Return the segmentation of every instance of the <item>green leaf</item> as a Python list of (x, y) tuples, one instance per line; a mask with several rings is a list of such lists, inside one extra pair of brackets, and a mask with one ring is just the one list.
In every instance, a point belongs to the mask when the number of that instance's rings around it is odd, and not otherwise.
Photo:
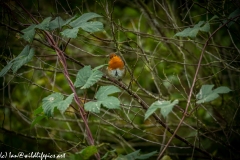
[(200, 31), (207, 32), (211, 31), (210, 30), (210, 25), (208, 21), (204, 26), (200, 28)]
[(79, 71), (77, 74), (77, 76), (76, 80), (74, 84), (75, 87), (81, 87), (81, 89), (85, 89), (88, 88), (93, 85), (98, 81), (100, 80), (103, 75), (103, 73), (101, 71), (97, 70), (92, 71), (90, 66), (86, 66), (80, 70)]
[(98, 101), (94, 101), (85, 103), (84, 107), (86, 111), (97, 113), (100, 113), (100, 109), (101, 105), (109, 109), (120, 109), (120, 102), (116, 97), (110, 96), (108, 95), (119, 92), (121, 91), (116, 87), (114, 86), (103, 86), (101, 87), (100, 87), (95, 96), (95, 97), (97, 100)]
[(84, 104), (84, 109), (87, 111), (95, 113), (100, 113), (100, 110), (101, 104), (103, 102), (99, 101), (95, 101), (97, 102), (90, 101), (92, 102), (88, 102)]
[(75, 83), (74, 84), (75, 87), (81, 87), (86, 83), (88, 79), (91, 75), (92, 71), (91, 72), (91, 67), (89, 66), (84, 66), (83, 68), (79, 70), (77, 74)]
[(77, 15), (76, 15), (72, 17), (68, 19), (67, 19), (63, 25), (67, 25), (69, 23), (77, 17)]
[(1, 71), (0, 73), (0, 77), (4, 76), (11, 68), (13, 71), (13, 73), (16, 73), (17, 70), (25, 64), (29, 62), (32, 58), (34, 55), (34, 50), (32, 47), (31, 49), (29, 45), (26, 45), (25, 47), (19, 55), (8, 63)]
[(57, 28), (61, 28), (65, 23), (65, 21), (60, 17), (56, 17), (54, 20), (49, 23), (49, 29), (52, 30), (56, 29)]
[(214, 93), (218, 93), (222, 94), (223, 93), (227, 93), (233, 90), (230, 90), (228, 87), (222, 86), (220, 87), (219, 87), (213, 90)]
[(204, 21), (199, 21), (198, 24), (194, 25), (193, 29), (194, 28), (200, 28), (204, 23)]
[(64, 97), (61, 93), (54, 93), (46, 97), (42, 100), (42, 107), (45, 114), (46, 115), (49, 117), (53, 116), (54, 109), (56, 106), (58, 110), (62, 113), (66, 111), (66, 110), (72, 102), (74, 95), (73, 93), (70, 95), (64, 100), (63, 101)]
[(54, 108), (58, 106), (61, 101), (62, 103), (62, 101), (64, 97), (62, 94), (58, 93), (54, 93), (46, 97), (42, 100), (42, 107), (45, 114), (49, 117), (53, 116), (53, 114)]
[(82, 15), (78, 18), (71, 22), (72, 23), (68, 24), (74, 28), (75, 27), (80, 27), (81, 24), (86, 22), (91, 19), (99, 17), (103, 17), (102, 16), (95, 13), (89, 12), (91, 13), (86, 13)]
[(97, 153), (97, 147), (95, 146), (89, 146), (87, 147), (80, 151), (82, 152), (80, 152), (81, 158), (83, 160), (87, 160), (93, 156), (93, 155)]
[(187, 28), (185, 29), (181, 32), (176, 33), (174, 36), (184, 37), (188, 37), (195, 38), (197, 34), (199, 29), (195, 28)]
[(44, 111), (43, 110), (42, 106), (39, 107), (33, 111), (33, 115), (36, 116), (39, 114), (40, 114)]
[(10, 62), (1, 70), (0, 75), (0, 77), (3, 77), (11, 68), (13, 64), (14, 63)]
[(30, 43), (32, 42), (35, 35), (35, 28), (36, 26), (37, 25), (33, 24), (27, 28), (23, 30), (22, 29), (23, 35), (21, 37), (25, 40)]
[(203, 85), (200, 90), (200, 91), (196, 96), (197, 99), (203, 99), (204, 97), (204, 95), (209, 95), (212, 91), (212, 87), (213, 89), (214, 85)]
[(219, 94), (226, 93), (230, 92), (231, 90), (227, 87), (222, 86), (217, 88), (213, 90), (211, 89), (215, 86), (213, 85), (203, 85), (200, 90), (198, 94), (196, 95), (196, 99), (199, 100), (195, 103), (199, 104), (209, 102), (214, 100), (219, 97)]
[(47, 117), (44, 115), (39, 115), (41, 116), (37, 116), (32, 122), (30, 128), (31, 128), (36, 124), (38, 123), (43, 119)]
[(72, 102), (74, 95), (74, 93), (73, 93), (70, 95), (64, 100), (60, 102), (57, 108), (62, 112), (60, 113), (64, 113), (69, 106)]
[(103, 100), (107, 97), (108, 97), (108, 95), (115, 93), (121, 92), (121, 90), (115, 86), (111, 85), (109, 86), (101, 86), (95, 96), (96, 99)]
[(83, 29), (83, 30), (91, 33), (103, 30), (103, 24), (102, 23), (97, 21), (98, 22), (86, 22), (79, 25), (79, 27)]
[(31, 49), (29, 45), (27, 45), (18, 56), (14, 59), (13, 60), (12, 64), (13, 63), (12, 67), (13, 73), (16, 73), (17, 70), (25, 64), (29, 62), (33, 57), (35, 53), (33, 48), (32, 47)]
[(81, 87), (81, 89), (85, 89), (90, 87), (100, 80), (102, 78), (103, 74), (101, 71), (97, 70), (96, 70), (92, 72), (91, 73), (90, 77), (89, 77), (84, 85), (84, 86)]
[(43, 30), (49, 30), (50, 28), (49, 27), (49, 23), (52, 18), (53, 17), (48, 17), (44, 19), (41, 23), (36, 26), (36, 28)]
[(68, 38), (76, 38), (78, 33), (78, 29), (79, 30), (77, 26), (76, 28), (70, 29), (66, 29), (60, 33), (62, 34), (62, 35)]
[(210, 27), (209, 22), (205, 22), (207, 23), (203, 26), (202, 26), (204, 23), (204, 21), (199, 21), (198, 24), (197, 24), (192, 28), (187, 28), (182, 31), (175, 34), (174, 36), (184, 37), (188, 37), (195, 38), (197, 35), (199, 31), (200, 30), (204, 32), (208, 32), (210, 31)]
[(145, 114), (145, 120), (151, 115), (158, 109), (161, 109), (161, 114), (164, 115), (162, 116), (166, 118), (169, 113), (171, 112), (173, 107), (177, 104), (178, 104), (179, 101), (178, 100), (174, 100), (172, 103), (169, 101), (157, 101), (153, 103), (152, 104), (148, 109), (146, 113)]
[(102, 102), (102, 105), (109, 109), (120, 109), (120, 100), (119, 102), (118, 98), (111, 96), (109, 97), (107, 97), (101, 100), (98, 100)]

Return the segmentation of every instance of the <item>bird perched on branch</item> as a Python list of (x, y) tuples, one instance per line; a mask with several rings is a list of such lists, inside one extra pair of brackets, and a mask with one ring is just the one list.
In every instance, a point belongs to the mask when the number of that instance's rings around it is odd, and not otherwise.
[(111, 53), (109, 56), (109, 60), (107, 70), (107, 74), (111, 77), (115, 78), (119, 80), (121, 80), (125, 74), (126, 68), (125, 70), (125, 65), (122, 59), (114, 53)]

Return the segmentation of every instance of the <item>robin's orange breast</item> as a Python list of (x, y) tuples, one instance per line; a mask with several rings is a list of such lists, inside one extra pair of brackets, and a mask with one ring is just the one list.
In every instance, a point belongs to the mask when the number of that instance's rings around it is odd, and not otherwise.
[(121, 79), (125, 74), (125, 67), (124, 63), (120, 57), (113, 53), (111, 54), (110, 55), (110, 59), (108, 64), (107, 71), (108, 75), (112, 77), (117, 79)]

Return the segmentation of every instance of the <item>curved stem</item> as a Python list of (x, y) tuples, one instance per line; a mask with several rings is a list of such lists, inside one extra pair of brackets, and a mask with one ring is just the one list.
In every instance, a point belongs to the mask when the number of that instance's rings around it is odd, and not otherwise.
[(183, 115), (177, 127), (172, 135), (163, 149), (160, 153), (158, 157), (158, 160), (163, 156), (163, 154), (168, 147), (171, 142), (173, 138), (176, 134), (178, 130), (183, 122), (187, 114), (188, 109), (190, 105), (190, 101), (192, 96), (193, 90), (194, 87), (196, 82), (198, 73), (200, 69), (201, 64), (203, 55), (208, 44), (209, 40), (211, 40), (212, 36), (219, 30), (233, 20), (239, 17), (240, 17), (240, 15), (239, 15), (235, 17), (234, 17), (223, 24), (213, 32), (207, 40), (206, 43), (205, 43), (200, 56), (198, 64), (195, 75), (194, 76), (194, 77), (190, 90), (188, 97), (187, 103), (184, 114)]

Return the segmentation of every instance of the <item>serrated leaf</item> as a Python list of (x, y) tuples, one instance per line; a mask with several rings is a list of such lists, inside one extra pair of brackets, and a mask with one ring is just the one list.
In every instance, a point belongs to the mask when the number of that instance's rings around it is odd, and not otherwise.
[(219, 97), (219, 94), (226, 93), (230, 92), (231, 90), (227, 87), (222, 86), (217, 88), (213, 90), (211, 89), (215, 86), (213, 85), (203, 85), (200, 90), (198, 94), (197, 93), (196, 98), (199, 100), (195, 103), (199, 104), (209, 102), (214, 100)]
[(45, 114), (46, 115), (49, 117), (53, 116), (53, 114), (54, 108), (58, 106), (59, 105), (59, 101), (60, 102), (63, 100), (64, 96), (62, 94), (58, 93), (54, 93), (46, 97), (42, 100), (42, 107)]
[(81, 87), (85, 84), (92, 73), (91, 68), (90, 66), (84, 66), (83, 68), (79, 70), (77, 74), (75, 83), (74, 84), (75, 87)]
[(36, 26), (37, 25), (33, 24), (27, 28), (23, 30), (22, 29), (23, 35), (21, 37), (25, 40), (30, 43), (32, 42), (35, 35), (35, 28)]
[(153, 103), (152, 104), (148, 109), (146, 113), (145, 114), (145, 120), (154, 113), (157, 109), (161, 109), (161, 114), (164, 115), (162, 116), (166, 118), (168, 114), (173, 110), (171, 109), (175, 106), (174, 105), (178, 104), (179, 101), (178, 100), (174, 100), (172, 103), (169, 101), (157, 101)]
[(99, 17), (103, 17), (102, 16), (95, 13), (89, 12), (91, 13), (86, 13), (82, 15), (81, 16), (70, 23), (68, 24), (74, 28), (75, 27), (80, 27), (81, 24), (88, 21), (88, 20)]
[(69, 106), (72, 102), (74, 95), (74, 93), (73, 93), (70, 95), (64, 100), (60, 102), (59, 103), (58, 107), (57, 108), (61, 111), (59, 112), (64, 113)]
[(89, 146), (87, 147), (80, 151), (82, 152), (80, 152), (81, 158), (83, 160), (87, 160), (96, 153), (97, 153), (97, 147), (95, 146)]
[(103, 100), (107, 97), (108, 97), (108, 95), (119, 92), (121, 92), (121, 90), (115, 86), (111, 85), (109, 86), (101, 86), (95, 96), (96, 99)]
[(205, 96), (203, 95), (207, 95), (211, 93), (212, 91), (212, 87), (213, 89), (214, 85), (203, 85), (200, 90), (200, 91), (196, 96), (197, 99), (201, 99)]
[(158, 102), (159, 101), (155, 102), (152, 104), (151, 105), (147, 110), (146, 114), (145, 112), (145, 116), (144, 120), (145, 120), (150, 116), (158, 109), (159, 109)]
[(204, 26), (200, 28), (200, 31), (207, 32), (211, 31), (210, 30), (210, 25), (208, 21)]
[(194, 25), (194, 27), (192, 28), (187, 28), (182, 31), (175, 34), (174, 36), (184, 37), (188, 37), (195, 38), (197, 35), (199, 31), (200, 30), (205, 32), (209, 32), (210, 28), (210, 26), (208, 22), (203, 26), (202, 26), (204, 23), (204, 21), (199, 21), (198, 24)]
[(165, 119), (167, 116), (172, 110), (175, 105), (178, 104), (179, 101), (178, 100), (174, 100), (171, 104), (169, 100), (169, 104), (163, 105), (161, 107), (161, 113)]
[(11, 68), (13, 71), (13, 73), (16, 73), (17, 70), (25, 64), (29, 62), (32, 58), (34, 55), (34, 50), (32, 47), (31, 49), (29, 45), (26, 45), (25, 47), (17, 57), (12, 60), (2, 69), (0, 73), (0, 77), (4, 76)]
[(76, 80), (74, 84), (74, 86), (79, 87), (81, 87), (81, 89), (85, 89), (90, 87), (96, 83), (96, 82), (100, 80), (103, 75), (103, 73), (101, 71), (97, 70), (92, 71), (90, 66), (85, 66), (84, 68), (80, 69), (78, 73), (77, 74)]
[(210, 94), (205, 96), (201, 99), (196, 102), (198, 104), (209, 102), (214, 100), (219, 97), (219, 95), (215, 93)]
[(83, 30), (91, 33), (103, 30), (103, 24), (101, 22), (95, 21), (97, 22), (85, 22), (79, 25), (79, 27), (83, 29)]
[(76, 15), (72, 17), (68, 19), (67, 19), (63, 25), (67, 25), (69, 23), (77, 17), (77, 15)]
[(17, 70), (25, 64), (29, 62), (33, 57), (35, 53), (33, 48), (32, 47), (31, 49), (29, 45), (27, 45), (18, 56), (14, 59), (13, 60), (12, 64), (13, 63), (12, 67), (13, 73), (16, 73)]
[(49, 29), (52, 30), (56, 29), (57, 28), (61, 28), (65, 23), (65, 22), (61, 17), (57, 17), (49, 23)]
[(194, 25), (193, 29), (194, 28), (200, 28), (204, 23), (204, 21), (199, 21), (198, 24)]
[(95, 101), (97, 102), (90, 101), (92, 102), (88, 102), (84, 104), (84, 109), (87, 111), (95, 113), (100, 113), (100, 110), (101, 104), (103, 102), (99, 101)]
[(84, 86), (81, 87), (81, 89), (85, 89), (90, 87), (100, 80), (102, 78), (103, 74), (101, 71), (97, 70), (96, 70), (92, 72), (91, 73), (90, 77), (89, 77), (84, 85)]
[(77, 26), (76, 28), (70, 29), (66, 29), (60, 33), (62, 34), (62, 35), (68, 38), (76, 38), (78, 33), (79, 28)]
[(11, 68), (13, 64), (14, 63), (10, 62), (1, 70), (0, 75), (0, 77), (3, 77)]
[(107, 97), (103, 100), (99, 100), (102, 102), (102, 105), (109, 109), (120, 109), (120, 100), (119, 102), (118, 98), (110, 96), (111, 97)]
[(49, 23), (52, 18), (53, 17), (48, 17), (46, 18), (40, 23), (35, 27), (42, 30), (49, 30)]
[(191, 28), (187, 28), (182, 31), (175, 34), (174, 36), (184, 37), (188, 37), (189, 35), (190, 30), (191, 32)]
[(85, 103), (84, 107), (86, 111), (97, 113), (100, 113), (100, 109), (101, 105), (109, 109), (120, 109), (120, 102), (116, 97), (110, 96), (108, 95), (119, 92), (121, 91), (116, 87), (114, 86), (104, 86), (100, 87), (95, 96), (95, 97), (97, 100), (98, 101), (90, 102)]
[(233, 91), (227, 87), (223, 86), (221, 86), (213, 90), (214, 93), (220, 93), (218, 94), (227, 93), (231, 91)]

